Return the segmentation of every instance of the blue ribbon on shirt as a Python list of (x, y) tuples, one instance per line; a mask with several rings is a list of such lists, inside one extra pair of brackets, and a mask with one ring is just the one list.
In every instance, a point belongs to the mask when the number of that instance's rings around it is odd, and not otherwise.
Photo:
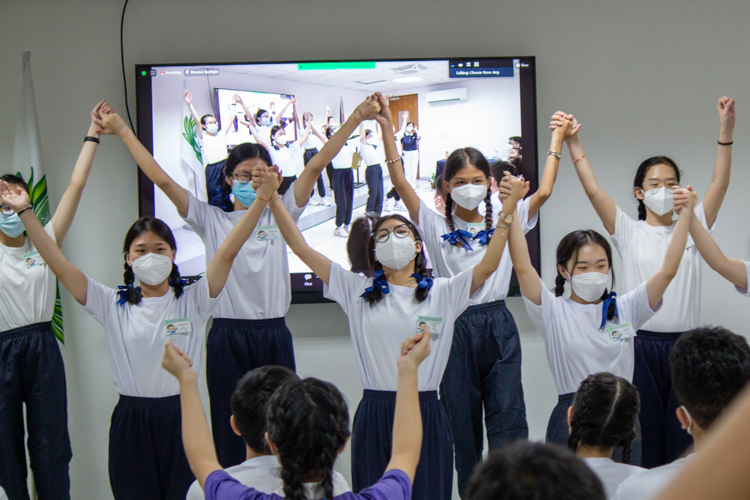
[(373, 282), (371, 286), (366, 288), (364, 293), (359, 297), (363, 298), (373, 291), (376, 286), (381, 289), (382, 293), (385, 295), (389, 294), (389, 286), (383, 270), (379, 270), (374, 273), (373, 278)]
[(424, 277), (416, 273), (411, 275), (417, 282), (417, 287), (425, 289), (428, 291), (432, 288), (433, 284), (433, 279), (429, 277)]
[(600, 328), (603, 328), (606, 324), (607, 319), (608, 315), (608, 311), (610, 304), (614, 304), (615, 308), (614, 316), (619, 316), (616, 300), (616, 294), (613, 290), (603, 302), (602, 311), (602, 320)]
[(473, 236), (472, 240), (480, 239), (479, 240), (480, 244), (485, 245), (487, 244), (488, 239), (492, 236), (494, 232), (494, 228), (492, 228), (488, 230), (482, 230)]
[(471, 251), (473, 250), (469, 242), (466, 238), (472, 239), (474, 235), (468, 231), (459, 229), (449, 233), (443, 234), (442, 237), (444, 241), (449, 241), (451, 245), (455, 245), (457, 241), (460, 241), (466, 250)]
[[(130, 284), (126, 286), (118, 286), (118, 293), (117, 291), (118, 297), (117, 306), (124, 306), (128, 301), (129, 288), (133, 288), (133, 284)], [(135, 287), (139, 291), (142, 289), (139, 287)]]

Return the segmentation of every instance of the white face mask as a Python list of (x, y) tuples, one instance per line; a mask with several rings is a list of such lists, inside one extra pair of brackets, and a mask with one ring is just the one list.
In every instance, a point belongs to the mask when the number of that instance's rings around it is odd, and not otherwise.
[(665, 215), (674, 209), (674, 196), (672, 190), (666, 188), (666, 185), (659, 188), (649, 190), (644, 193), (644, 202), (647, 207), (659, 216)]
[(572, 290), (577, 296), (587, 302), (593, 302), (601, 298), (610, 285), (610, 277), (609, 273), (591, 272), (570, 276), (570, 280)]
[(287, 140), (285, 135), (280, 135), (282, 136), (278, 136), (275, 138), (275, 142), (280, 146), (283, 146), (287, 144)]
[(207, 133), (208, 132), (214, 134), (218, 132), (219, 128), (218, 123), (211, 123), (206, 126)]
[(149, 253), (132, 261), (132, 268), (136, 278), (143, 283), (152, 286), (156, 286), (165, 281), (172, 271), (172, 261), (170, 256), (152, 253)]
[(487, 189), (486, 185), (472, 184), (466, 184), (452, 189), (450, 194), (452, 199), (461, 207), (467, 210), (474, 210), (486, 197), (487, 193)]
[(375, 247), (375, 254), (378, 260), (383, 266), (393, 270), (399, 270), (404, 268), (414, 259), (416, 251), (416, 241), (409, 236), (401, 238), (391, 234), (386, 242), (378, 242)]
[(691, 429), (693, 424), (693, 420), (690, 414), (684, 405), (679, 407), (683, 410), (683, 411), (687, 417), (689, 422), (686, 431), (689, 435), (692, 435), (692, 431)]

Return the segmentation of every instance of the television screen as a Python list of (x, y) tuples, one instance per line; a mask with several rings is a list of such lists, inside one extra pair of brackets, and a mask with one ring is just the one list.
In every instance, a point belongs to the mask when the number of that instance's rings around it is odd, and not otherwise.
[[(313, 125), (321, 133), (327, 125), (339, 126), (365, 97), (377, 91), (389, 96), (396, 129), (402, 134), (410, 122), (420, 135), (416, 154), (411, 153), (412, 182), (418, 195), (432, 208), (436, 200), (435, 183), (449, 154), (456, 148), (471, 146), (480, 150), (491, 161), (503, 159), (516, 164), (534, 191), (538, 181), (537, 154), (535, 61), (533, 57), (499, 57), (404, 60), (207, 64), (153, 64), (136, 66), (138, 136), (164, 170), (200, 200), (214, 203), (208, 189), (206, 165), (211, 163), (211, 156), (222, 155), (223, 151), (209, 151), (196, 132), (196, 122), (184, 96), (188, 91), (199, 122), (208, 114), (218, 122), (219, 134), (225, 137), (227, 150), (243, 142), (258, 142), (272, 148), (271, 127), (283, 127), (288, 140), (297, 140), (304, 132), (300, 126), (303, 113), (311, 113)], [(348, 232), (337, 231), (335, 202), (329, 168), (321, 176), (310, 202), (297, 223), (310, 245), (344, 267), (354, 269), (362, 259), (347, 253)], [(197, 276), (205, 271), (205, 250), (200, 238), (191, 230), (162, 191), (139, 172), (140, 213), (161, 218), (172, 228), (179, 246), (176, 261), (183, 275)], [(288, 253), (294, 302), (322, 301), (322, 282), (292, 251)], [(365, 216), (368, 194), (365, 164), (354, 170), (353, 220)], [(385, 197), (381, 214), (406, 213), (393, 195), (387, 169), (382, 162)], [(539, 269), (539, 225), (527, 235), (533, 263)], [(374, 120), (365, 122), (361, 130), (372, 130), (377, 151), (379, 128)], [(361, 146), (359, 128), (351, 137), (350, 145)], [(518, 292), (515, 276), (511, 284), (511, 295)], [(495, 211), (501, 202), (494, 198)], [(304, 155), (304, 148), (294, 154)]]

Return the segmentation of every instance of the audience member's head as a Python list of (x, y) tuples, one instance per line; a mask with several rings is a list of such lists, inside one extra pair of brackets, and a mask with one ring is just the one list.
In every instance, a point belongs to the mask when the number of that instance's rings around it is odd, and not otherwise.
[(743, 388), (750, 379), (750, 347), (744, 338), (721, 327), (701, 327), (682, 334), (673, 347), (670, 357), (671, 378), (678, 402), (681, 406), (677, 411), (677, 415), (684, 428), (696, 438), (696, 434), (700, 434), (710, 426)]
[(639, 411), (639, 396), (635, 386), (623, 378), (607, 373), (598, 373), (587, 377), (581, 384), (568, 411), (568, 422), (571, 430), (568, 442), (568, 448), (575, 452), (582, 446), (596, 448), (611, 453), (617, 447), (623, 447), (623, 463), (629, 463), (631, 451), (630, 446), (636, 435), (635, 426)]
[(255, 453), (259, 455), (271, 453), (265, 438), (266, 426), (266, 405), (273, 394), (281, 385), (290, 380), (299, 380), (298, 376), (292, 371), (282, 366), (269, 365), (250, 371), (240, 379), (231, 397), (232, 425), (235, 432), (242, 437), (248, 447)]
[(520, 174), (519, 168), (513, 164), (503, 160), (498, 160), (490, 164), (490, 168), (492, 180), (490, 185), (492, 193), (499, 191), (499, 185), (505, 175), (504, 172), (508, 172), (517, 178)]
[(347, 252), (351, 265), (351, 271), (358, 272), (366, 272), (370, 270), (370, 263), (368, 258), (367, 245), (367, 241), (371, 236), (372, 228), (378, 217), (368, 216), (356, 218), (352, 223), (347, 241)]
[(606, 498), (602, 484), (592, 470), (580, 459), (570, 451), (556, 445), (520, 441), (491, 452), (486, 460), (477, 466), (467, 486), (466, 495), (467, 500), (602, 500)]
[(444, 216), (445, 216), (445, 201), (447, 194), (448, 194), (443, 181), (443, 176), (442, 174), (436, 177), (435, 186), (434, 202), (436, 210)]

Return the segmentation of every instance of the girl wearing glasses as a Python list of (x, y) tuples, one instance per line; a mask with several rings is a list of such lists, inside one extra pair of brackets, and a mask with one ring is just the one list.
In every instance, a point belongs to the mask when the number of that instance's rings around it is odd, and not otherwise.
[[(213, 431), (218, 457), (223, 467), (237, 465), (246, 459), (245, 442), (232, 431), (230, 424), (231, 411), (230, 404), (231, 395), (239, 379), (250, 370), (265, 365), (279, 365), (295, 370), (292, 337), (284, 318), (291, 302), (291, 293), (286, 245), (283, 240), (269, 237), (259, 238), (254, 233), (242, 247), (227, 281), (226, 289), (213, 313), (213, 322), (206, 344), (207, 356), (206, 369)], [(227, 189), (234, 196), (233, 211), (227, 212), (200, 201), (167, 175), (120, 117), (113, 112), (101, 116), (103, 133), (119, 135), (144, 173), (170, 198), (179, 213), (201, 238), (206, 248), (207, 266), (227, 236), (257, 197), (250, 181), (253, 168), (257, 166), (270, 167), (273, 163), (266, 148), (258, 144), (244, 143), (235, 147), (228, 156), (224, 172)], [(331, 139), (309, 163), (300, 176), (280, 199), (296, 223), (307, 205), (315, 180), (363, 119), (371, 119), (380, 108), (376, 99), (366, 98), (341, 128), (341, 132)], [(276, 224), (270, 210), (264, 210), (257, 224), (259, 231)], [(262, 292), (248, 285), (249, 280), (264, 284)]]
[[(397, 374), (392, 361), (398, 357), (397, 340), (414, 335), (421, 323), (427, 324), (432, 334), (432, 353), (419, 368), (420, 407), (424, 428), (424, 437), (413, 490), (413, 499), (446, 500), (452, 498), (453, 442), (446, 412), (436, 396), (450, 353), (455, 319), (470, 305), (469, 296), (480, 289), (497, 267), (504, 250), (508, 229), (516, 203), (528, 191), (528, 184), (521, 179), (511, 179), (511, 194), (506, 201), (494, 236), (480, 262), (453, 277), (431, 279), (427, 275), (422, 237), (415, 226), (401, 215), (391, 215), (378, 219), (366, 246), (372, 278), (347, 271), (310, 247), (280, 200), (274, 200), (269, 205), (289, 246), (325, 283), (324, 296), (339, 303), (348, 316), (359, 371), (365, 391), (353, 421), (352, 448), (352, 479), (354, 492), (374, 484), (385, 471), (391, 452), (389, 437), (393, 423)], [(399, 160), (392, 127), (383, 125), (385, 114), (376, 117), (384, 131), (385, 158)]]
[[(664, 295), (664, 307), (642, 327), (635, 339), (635, 370), (633, 381), (641, 396), (640, 422), (643, 434), (643, 467), (651, 468), (668, 463), (681, 456), (693, 439), (682, 430), (675, 414), (677, 404), (667, 367), (670, 352), (681, 333), (700, 326), (701, 257), (695, 245), (689, 241), (676, 277)], [(598, 183), (576, 134), (566, 140), (577, 173), (586, 193), (610, 236), (623, 261), (623, 287), (625, 292), (633, 291), (660, 267), (675, 229), (673, 191), (680, 186), (680, 171), (673, 160), (665, 156), (652, 157), (642, 162), (635, 174), (633, 193), (638, 202), (638, 221), (632, 218), (619, 208)], [(734, 100), (722, 96), (717, 106), (721, 126), (713, 175), (703, 201), (695, 207), (695, 215), (706, 230), (711, 231), (729, 185), (735, 117)], [(561, 120), (550, 127), (558, 126)]]

